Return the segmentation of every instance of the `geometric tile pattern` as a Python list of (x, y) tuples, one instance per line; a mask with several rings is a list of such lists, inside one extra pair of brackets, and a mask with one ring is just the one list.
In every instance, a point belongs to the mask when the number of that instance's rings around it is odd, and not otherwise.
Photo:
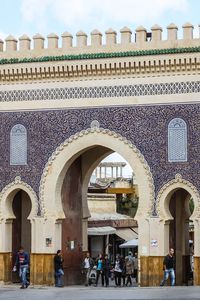
[[(0, 112), (0, 190), (15, 179), (16, 176), (21, 176), (22, 181), (30, 185), (39, 197), (39, 186), (43, 170), (49, 158), (58, 146), (69, 137), (89, 128), (92, 126), (105, 128), (120, 134), (132, 143), (143, 155), (149, 166), (153, 176), (155, 187), (155, 196), (164, 184), (175, 178), (175, 174), (181, 174), (184, 179), (190, 182), (200, 191), (200, 170), (199, 166), (200, 158), (200, 103), (194, 103), (186, 104), (178, 103), (180, 104), (117, 106), (96, 107), (35, 111), (28, 111)], [(187, 143), (188, 149), (187, 161), (183, 161), (174, 163), (168, 162), (168, 125), (170, 121), (179, 117), (187, 123)], [(12, 127), (18, 124), (23, 124), (27, 131), (28, 145), (28, 163), (25, 165), (10, 165), (10, 134)], [(95, 124), (91, 122), (95, 120)]]
[(187, 81), (185, 82), (157, 83), (153, 84), (122, 85), (110, 86), (83, 87), (61, 88), (35, 89), (24, 90), (20, 90), (0, 91), (0, 102), (27, 101), (41, 100), (42, 101), (49, 100), (53, 100), (91, 98), (123, 97), (136, 96), (160, 95), (177, 94), (197, 93), (200, 92), (200, 81)]

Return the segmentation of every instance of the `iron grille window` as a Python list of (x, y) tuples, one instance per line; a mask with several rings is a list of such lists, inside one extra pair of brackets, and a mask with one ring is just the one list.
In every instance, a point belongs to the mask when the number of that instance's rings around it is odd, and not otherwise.
[(22, 125), (20, 124), (16, 124), (18, 125), (13, 126), (10, 133), (10, 165), (26, 165), (27, 163), (27, 132), (26, 128)]
[(187, 161), (187, 126), (184, 120), (180, 118), (174, 118), (169, 122), (168, 127), (168, 161), (171, 162), (183, 162)]

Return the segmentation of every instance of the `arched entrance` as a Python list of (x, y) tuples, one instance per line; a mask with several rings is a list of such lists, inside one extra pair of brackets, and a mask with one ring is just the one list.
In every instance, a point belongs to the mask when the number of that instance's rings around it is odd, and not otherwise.
[(185, 189), (181, 189), (174, 190), (169, 203), (169, 209), (171, 214), (173, 218), (170, 222), (169, 237), (169, 247), (175, 249), (176, 267), (176, 285), (187, 285), (193, 283), (192, 264), (193, 248), (194, 240), (192, 232), (193, 226), (193, 222), (189, 220), (192, 213), (190, 209), (190, 204), (191, 196)]
[[(30, 198), (27, 193), (22, 190), (21, 190), (16, 193), (16, 194), (13, 199), (12, 205), (13, 213), (15, 217), (13, 220), (12, 225), (12, 252), (13, 254), (12, 265), (14, 264), (16, 256), (16, 254), (21, 246), (23, 246), (26, 252), (27, 251), (30, 255), (31, 251), (31, 225), (30, 221), (28, 217), (31, 211), (31, 202)], [(12, 280), (14, 282), (18, 281), (18, 278), (17, 273), (13, 273)]]
[(1, 191), (0, 196), (0, 228), (1, 232), (0, 245), (1, 269), (2, 271), (0, 275), (3, 281), (18, 281), (17, 276), (12, 274), (12, 269), (15, 258), (15, 254), (18, 250), (21, 244), (31, 255), (32, 241), (32, 220), (37, 217), (38, 206), (38, 202), (37, 197), (35, 193), (31, 187), (26, 183), (21, 180), (20, 176), (17, 176), (14, 181), (9, 184)]
[[(198, 255), (198, 228), (195, 224), (195, 222), (198, 218), (199, 214), (199, 194), (196, 188), (189, 182), (183, 179), (181, 175), (177, 174), (174, 179), (167, 183), (160, 191), (157, 198), (160, 216), (164, 224), (164, 230), (163, 255), (166, 255), (171, 247), (175, 249), (176, 263), (176, 285), (184, 285), (193, 284), (193, 281), (191, 277), (191, 273), (192, 261), (192, 256)], [(194, 268), (194, 279), (196, 276), (196, 271)], [(191, 209), (191, 202), (193, 207)]]
[[(121, 155), (130, 165), (134, 171), (137, 181), (139, 192), (139, 205), (135, 219), (138, 221), (139, 229), (139, 237), (140, 235), (140, 222), (142, 223), (141, 232), (141, 238), (139, 242), (139, 256), (140, 254), (140, 242), (142, 245), (144, 239), (146, 244), (144, 252), (148, 257), (149, 253), (149, 234), (148, 236), (149, 224), (148, 219), (151, 214), (154, 198), (154, 188), (152, 176), (148, 165), (143, 156), (137, 148), (120, 135), (106, 129), (96, 128), (91, 128), (71, 137), (58, 147), (49, 160), (44, 170), (41, 181), (40, 192), (40, 201), (42, 205), (45, 218), (54, 219), (55, 221), (62, 220), (60, 227), (60, 244), (57, 242), (57, 248), (62, 247), (65, 258), (65, 271), (66, 275), (65, 280), (65, 284), (79, 283), (80, 275), (80, 262), (83, 251), (87, 251), (87, 221), (89, 214), (87, 203), (87, 192), (89, 180), (94, 169), (104, 157), (115, 151)], [(57, 236), (53, 240), (58, 241)], [(51, 194), (51, 201), (48, 199)]]

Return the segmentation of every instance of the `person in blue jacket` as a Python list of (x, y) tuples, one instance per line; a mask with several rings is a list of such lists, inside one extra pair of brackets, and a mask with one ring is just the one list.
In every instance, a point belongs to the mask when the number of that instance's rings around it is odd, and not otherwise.
[(97, 274), (96, 278), (96, 282), (95, 286), (99, 285), (98, 284), (99, 276), (101, 276), (101, 282), (103, 287), (104, 285), (104, 281), (103, 266), (103, 256), (100, 252), (96, 260), (96, 264), (97, 268), (96, 270)]

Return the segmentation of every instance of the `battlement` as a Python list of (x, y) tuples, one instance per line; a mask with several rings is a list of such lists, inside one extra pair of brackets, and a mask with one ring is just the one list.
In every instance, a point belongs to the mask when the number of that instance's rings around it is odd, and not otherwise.
[(172, 23), (167, 27), (167, 38), (163, 40), (163, 29), (157, 25), (152, 26), (149, 33), (144, 27), (140, 26), (133, 33), (131, 29), (127, 27), (122, 28), (120, 31), (120, 36), (117, 36), (117, 32), (110, 28), (105, 33), (105, 43), (101, 32), (97, 30), (93, 30), (91, 33), (89, 42), (88, 35), (82, 31), (77, 32), (75, 39), (69, 32), (64, 32), (60, 38), (57, 34), (52, 33), (47, 36), (47, 41), (42, 35), (38, 34), (34, 35), (32, 41), (28, 35), (22, 35), (18, 40), (10, 34), (4, 41), (0, 39), (0, 59), (15, 58), (30, 58), (51, 55), (74, 55), (88, 53), (106, 53), (117, 52), (158, 49), (163, 49), (199, 47), (200, 45), (200, 35), (196, 38), (193, 37), (194, 27), (191, 23), (185, 23), (182, 27), (182, 38), (178, 38), (178, 27)]

